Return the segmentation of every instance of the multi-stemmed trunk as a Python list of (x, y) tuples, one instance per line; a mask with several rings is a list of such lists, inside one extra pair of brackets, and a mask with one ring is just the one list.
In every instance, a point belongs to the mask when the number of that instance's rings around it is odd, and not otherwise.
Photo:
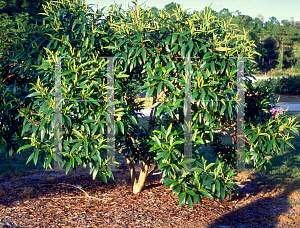
[(141, 170), (138, 176), (134, 166), (132, 162), (129, 158), (126, 158), (126, 161), (129, 166), (131, 179), (132, 183), (132, 189), (134, 194), (139, 193), (142, 191), (145, 185), (145, 182), (148, 176), (149, 177), (157, 168), (157, 164), (155, 163), (153, 166), (153, 167), (149, 173), (148, 171), (150, 167), (150, 162), (146, 161), (142, 161), (142, 165)]
[[(134, 166), (133, 162), (129, 157), (125, 155), (126, 161), (126, 162), (128, 165), (130, 170), (130, 174), (132, 183), (133, 193), (140, 193), (145, 185), (145, 182), (148, 176), (149, 177), (158, 167), (156, 161), (149, 173), (148, 171), (151, 165), (151, 162), (147, 159), (142, 159), (142, 165), (141, 170), (138, 176)], [(130, 133), (125, 130), (125, 131), (129, 136), (133, 143), (137, 149), (138, 154), (140, 151), (134, 139), (131, 135)]]

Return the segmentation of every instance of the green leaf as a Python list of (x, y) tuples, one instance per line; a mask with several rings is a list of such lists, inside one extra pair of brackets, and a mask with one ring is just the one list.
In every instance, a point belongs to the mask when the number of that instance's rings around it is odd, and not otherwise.
[(155, 115), (156, 117), (160, 115), (159, 114), (163, 111), (164, 107), (162, 106), (161, 105), (157, 111), (156, 111)]
[(140, 48), (136, 53), (133, 58), (133, 60), (139, 55), (142, 50), (143, 49), (145, 48)]
[(182, 192), (181, 195), (179, 202), (179, 206), (183, 205), (184, 207), (186, 196), (186, 192)]
[(197, 194), (196, 194), (193, 196), (194, 200), (194, 204), (196, 205), (198, 203), (199, 199), (199, 195)]
[(276, 141), (274, 137), (272, 140), (274, 151), (276, 148)]
[(39, 150), (37, 148), (34, 153), (34, 163), (36, 166), (38, 158), (39, 154)]
[(81, 158), (80, 158), (77, 156), (75, 156), (75, 159), (81, 166), (82, 162)]
[[(33, 93), (32, 93), (26, 96), (26, 98), (32, 97), (40, 95), (41, 97), (41, 93), (39, 92), (35, 92)], [(38, 98), (40, 98), (39, 96)]]
[(172, 118), (173, 116), (173, 114), (171, 110), (167, 105), (165, 108), (165, 109)]
[(213, 198), (213, 196), (207, 192), (207, 190), (203, 188), (202, 187), (199, 191), (201, 194), (209, 198)]
[(169, 134), (170, 134), (172, 127), (172, 123), (171, 123), (168, 128), (166, 133), (166, 137), (167, 139)]
[(290, 142), (286, 141), (286, 144), (290, 145), (289, 146), (295, 150), (295, 148)]
[(86, 158), (88, 157), (88, 144), (86, 141), (84, 144), (84, 147)]
[(220, 192), (220, 184), (219, 180), (216, 179), (215, 183), (216, 181), (216, 188), (217, 192)]
[(72, 147), (72, 149), (70, 153), (73, 154), (76, 149), (77, 151), (77, 147), (78, 149), (81, 145), (81, 142), (77, 143)]
[(211, 168), (211, 167), (215, 165), (215, 163), (210, 163), (209, 165), (205, 167), (205, 172)]
[(32, 124), (30, 122), (26, 124), (22, 131), (21, 135), (22, 137), (25, 132)]
[(175, 89), (173, 84), (170, 82), (166, 80), (163, 82), (168, 85), (171, 89), (173, 92), (174, 90)]
[(151, 97), (154, 91), (155, 87), (151, 87), (151, 89), (149, 86), (150, 89), (148, 94), (147, 97)]
[(157, 94), (160, 94), (161, 88), (162, 90), (163, 82), (160, 82), (157, 88)]
[(100, 173), (100, 175), (104, 181), (106, 183), (107, 183), (107, 179), (105, 175), (102, 173)]
[(215, 62), (213, 60), (211, 63), (211, 70), (212, 74), (216, 74), (215, 66)]
[(116, 47), (116, 49), (117, 49), (127, 41), (125, 40), (121, 41)]
[(174, 189), (173, 188), (178, 185), (180, 184), (176, 181), (170, 185), (170, 188)]
[(97, 123), (93, 128), (92, 133), (91, 131), (91, 135), (94, 135), (98, 128), (98, 127)]
[(69, 71), (64, 71), (61, 75), (62, 77), (71, 73), (74, 73), (74, 70), (67, 70)]
[(165, 179), (161, 181), (164, 183), (165, 183), (164, 186), (168, 186), (175, 182), (175, 180), (169, 179)]
[(232, 109), (231, 102), (229, 102), (228, 107), (229, 117), (231, 118), (232, 113)]
[(165, 158), (169, 155), (168, 151), (163, 151), (165, 152), (160, 152), (158, 155), (155, 159), (155, 160), (159, 160), (161, 158)]
[(93, 48), (94, 46), (95, 37), (93, 36), (92, 38), (91, 36), (91, 40), (90, 47)]
[(269, 153), (272, 147), (272, 142), (270, 141), (267, 142), (268, 146), (267, 149), (267, 153)]
[(66, 165), (66, 173), (67, 175), (69, 171), (71, 166), (71, 161), (68, 161)]
[[(206, 94), (205, 90), (203, 89), (205, 88), (200, 88), (201, 93), (200, 98), (201, 101), (205, 99), (204, 98)], [(205, 103), (205, 102), (204, 101), (204, 103)]]
[(122, 133), (124, 134), (124, 126), (123, 122), (119, 121), (117, 122)]
[(86, 119), (88, 120), (84, 120), (81, 122), (86, 123), (93, 123), (97, 121), (93, 119)]
[(79, 20), (79, 18), (76, 18), (76, 19), (73, 24), (72, 26), (72, 30), (73, 30)]
[(160, 149), (160, 146), (155, 146), (151, 147), (152, 148), (148, 151), (150, 152)]
[(171, 44), (172, 43), (176, 43), (174, 42), (178, 39), (176, 38), (180, 35), (177, 33), (173, 33), (172, 38)]
[[(21, 150), (31, 147), (35, 147), (30, 144), (26, 144), (28, 145), (24, 145), (17, 150), (17, 153)], [(27, 164), (27, 163), (26, 162), (26, 164)]]
[(224, 186), (221, 186), (221, 196), (222, 202), (225, 198), (225, 190)]
[(71, 164), (74, 170), (75, 165), (74, 162), (74, 157), (70, 157)]
[(249, 143), (250, 143), (250, 146), (253, 142), (254, 144), (254, 141), (259, 137), (256, 135), (254, 135), (252, 139), (251, 139)]
[(49, 155), (45, 157), (45, 168), (47, 169), (52, 160), (51, 154), (49, 154)]
[(142, 48), (142, 56), (144, 63), (145, 63), (147, 59), (146, 58), (146, 53), (145, 48)]
[(224, 71), (226, 64), (225, 60), (222, 60), (221, 67), (220, 75), (221, 74), (224, 72)]
[[(95, 168), (93, 171), (92, 177), (94, 181), (98, 173), (99, 169), (100, 168), (96, 167)], [(99, 175), (103, 176), (101, 174)], [(103, 178), (104, 177), (102, 177), (102, 178)]]
[(224, 112), (226, 108), (226, 105), (223, 105), (221, 109), (220, 115), (222, 115)]
[(181, 55), (184, 56), (185, 56), (185, 52), (187, 45), (186, 44), (182, 44), (181, 49)]
[(188, 203), (191, 209), (192, 208), (193, 208), (191, 196), (189, 194), (187, 198), (188, 199)]
[(179, 170), (178, 166), (174, 164), (170, 164), (170, 166), (172, 166), (175, 170)]
[(28, 159), (26, 163), (27, 164), (32, 160), (35, 154), (34, 152), (33, 152)]
[(178, 186), (177, 188), (173, 190), (173, 194), (174, 192), (177, 196), (178, 195), (181, 193), (181, 186)]
[(190, 190), (189, 190), (186, 192), (190, 195), (194, 195), (192, 196), (196, 195), (194, 191)]

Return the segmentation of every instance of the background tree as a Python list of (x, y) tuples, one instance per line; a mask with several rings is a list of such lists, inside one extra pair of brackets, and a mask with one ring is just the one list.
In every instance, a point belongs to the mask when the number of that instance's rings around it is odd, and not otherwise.
[(166, 5), (165, 6), (163, 9), (164, 10), (171, 15), (170, 16), (170, 17), (174, 17), (175, 12), (177, 12), (177, 8), (176, 5), (179, 7), (181, 7), (180, 4), (179, 4), (172, 2)]
[(148, 8), (153, 14), (155, 17), (158, 17), (159, 13), (158, 15), (159, 9), (156, 7), (150, 7), (152, 8)]
[(294, 57), (296, 60), (296, 66), (300, 67), (300, 45), (298, 42), (294, 44), (293, 47), (293, 53)]
[(219, 10), (219, 14), (218, 12), (220, 18), (224, 20), (228, 20), (227, 21), (231, 18), (232, 18), (232, 15), (227, 8), (223, 8), (220, 12)]

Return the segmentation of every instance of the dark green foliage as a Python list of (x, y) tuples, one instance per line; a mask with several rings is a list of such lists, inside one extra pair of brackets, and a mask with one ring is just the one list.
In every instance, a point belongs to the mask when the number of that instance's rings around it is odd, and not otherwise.
[(37, 25), (42, 25), (42, 21), (43, 17), (38, 14), (44, 12), (42, 5), (46, 5), (46, 2), (50, 2), (50, 0), (6, 0), (4, 1), (0, 1), (0, 5), (4, 4), (2, 5), (5, 7), (1, 7), (0, 12), (0, 14), (7, 14), (9, 17), (14, 18), (18, 15), (27, 13), (29, 17), (29, 23), (33, 23), (37, 22), (39, 24)]
[(272, 78), (265, 80), (261, 80), (255, 84), (258, 84), (260, 88), (270, 87), (272, 88), (274, 93), (276, 94), (283, 95), (300, 95), (300, 76), (291, 76), (287, 77), (277, 78)]

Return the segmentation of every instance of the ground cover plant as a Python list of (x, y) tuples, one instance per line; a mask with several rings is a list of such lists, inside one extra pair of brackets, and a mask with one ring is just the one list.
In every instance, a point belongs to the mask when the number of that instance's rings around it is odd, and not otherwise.
[[(26, 65), (26, 73), (33, 82), (23, 90), (30, 89), (30, 103), (22, 108), (16, 96), (17, 92), (2, 88), (3, 111), (2, 115), (4, 124), (9, 125), (11, 120), (8, 111), (17, 110), (15, 119), (21, 118), (22, 128), (20, 132), (14, 134), (18, 139), (15, 145), (10, 143), (11, 139), (3, 127), (1, 136), (5, 143), (0, 149), (20, 152), (24, 149), (34, 148), (28, 160), (37, 164), (38, 158), (42, 157), (44, 168), (51, 167), (51, 160), (60, 160), (53, 151), (54, 141), (54, 94), (55, 56), (72, 57), (62, 59), (62, 98), (81, 100), (104, 100), (108, 96), (107, 75), (107, 61), (100, 56), (121, 57), (115, 66), (115, 117), (116, 151), (123, 154), (130, 169), (133, 193), (141, 193), (147, 179), (158, 167), (163, 173), (162, 182), (179, 196), (179, 205), (196, 204), (204, 197), (223, 200), (239, 188), (234, 182), (234, 170), (228, 170), (236, 165), (235, 149), (223, 146), (219, 133), (215, 133), (216, 129), (231, 127), (236, 130), (236, 106), (230, 102), (207, 102), (203, 100), (230, 100), (236, 97), (236, 83), (237, 61), (230, 57), (251, 57), (256, 54), (253, 44), (246, 35), (236, 35), (236, 29), (228, 22), (224, 23), (210, 13), (210, 8), (190, 16), (179, 8), (172, 19), (168, 14), (162, 12), (154, 22), (150, 11), (142, 10), (135, 1), (135, 8), (125, 13), (111, 8), (104, 24), (96, 24), (96, 18), (100, 18), (102, 14), (93, 12), (79, 1), (60, 0), (44, 7), (45, 13), (44, 24), (31, 33), (35, 36), (24, 36), (25, 42), (15, 43), (10, 49), (17, 55), (8, 57), (6, 64), (17, 62), (16, 72), (23, 73)], [(106, 182), (108, 177), (113, 178), (107, 154), (107, 126), (106, 102), (85, 102), (62, 103), (63, 141), (62, 163), (67, 172), (78, 165), (89, 168), (94, 179), (99, 174)], [(287, 118), (284, 112), (273, 120), (271, 111), (275, 106), (275, 101), (269, 88), (254, 88), (247, 79), (245, 97), (246, 161), (251, 162), (259, 169), (263, 167), (280, 152), (284, 151), (292, 138), (289, 134), (298, 134), (297, 125), (292, 118)], [(184, 106), (190, 103), (184, 99), (191, 96), (195, 101), (192, 105), (192, 123), (193, 159), (187, 160), (184, 155), (185, 127), (183, 120)], [(143, 104), (132, 99), (136, 94), (147, 91), (147, 97), (153, 96), (154, 103), (149, 121), (148, 129), (138, 126), (139, 119), (136, 111), (143, 109)], [(174, 57), (199, 56), (199, 60), (192, 60), (192, 93), (186, 93), (185, 62)], [(216, 142), (218, 159), (207, 165), (207, 159), (199, 153), (198, 146), (209, 146), (212, 142)], [(252, 65), (256, 63), (248, 58), (245, 62), (246, 73), (252, 76)], [(142, 167), (139, 176), (135, 169), (136, 163), (141, 163)], [(195, 168), (187, 169), (187, 162), (196, 164)], [(159, 101), (159, 95), (162, 90), (166, 96)], [(71, 110), (76, 118), (68, 117)], [(20, 143), (28, 143), (19, 148)]]

